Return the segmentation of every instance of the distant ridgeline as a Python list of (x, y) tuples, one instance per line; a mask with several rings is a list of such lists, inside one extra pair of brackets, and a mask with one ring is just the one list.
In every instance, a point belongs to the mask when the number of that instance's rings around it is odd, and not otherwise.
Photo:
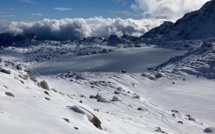
[[(141, 43), (159, 44), (166, 43), (172, 41), (196, 40), (213, 39), (215, 40), (215, 0), (212, 0), (203, 5), (202, 8), (196, 11), (189, 13), (185, 14), (184, 17), (183, 17), (174, 23), (170, 22), (165, 22), (158, 27), (155, 28), (147, 32), (143, 35), (139, 37), (136, 37), (124, 35), (120, 37), (119, 37), (115, 35), (110, 35), (110, 37), (106, 39), (99, 37), (89, 37), (82, 39), (76, 37), (75, 34), (72, 36), (68, 35), (68, 37), (60, 38), (60, 40), (54, 36), (52, 35), (48, 35), (45, 37), (41, 35), (33, 33), (26, 34), (22, 35), (15, 35), (7, 33), (0, 34), (0, 46), (8, 46), (13, 45), (14, 42), (26, 41), (27, 40), (33, 41), (37, 39), (38, 40), (51, 40), (64, 41), (66, 40), (79, 41), (83, 43), (92, 42), (115, 46), (118, 44), (126, 44), (132, 43), (136, 44)], [(74, 35), (74, 38), (70, 38), (73, 37)]]
[(2, 33), (4, 34), (0, 34), (0, 46), (13, 46), (14, 43), (17, 42), (29, 40), (34, 41), (36, 40), (36, 36), (33, 34), (19, 35), (14, 35), (7, 33)]

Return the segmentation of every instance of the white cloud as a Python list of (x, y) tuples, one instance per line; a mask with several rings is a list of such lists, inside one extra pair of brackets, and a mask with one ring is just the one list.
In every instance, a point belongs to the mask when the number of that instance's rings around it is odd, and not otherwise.
[(23, 2), (32, 4), (36, 4), (36, 2), (32, 0), (22, 0)]
[(107, 13), (116, 14), (120, 14), (118, 15), (122, 14), (120, 15), (131, 16), (132, 14), (132, 13), (128, 11), (107, 11)]
[(36, 14), (32, 14), (32, 16), (42, 16), (44, 14), (38, 13), (34, 13)]
[(96, 17), (95, 18), (81, 19), (83, 18), (67, 19), (55, 20), (45, 19), (41, 21), (33, 22), (15, 22), (0, 23), (0, 30), (3, 34), (3, 32), (8, 32), (14, 34), (14, 35), (19, 34), (24, 34), (33, 33), (40, 39), (47, 39), (66, 40), (71, 39), (69, 40), (81, 39), (87, 37), (97, 36), (98, 37), (106, 37), (106, 38), (113, 34), (120, 36), (124, 34), (136, 36), (139, 36), (143, 34), (150, 29), (159, 25), (165, 20), (161, 19), (144, 19), (140, 20), (126, 19), (121, 19), (119, 18), (115, 19)]
[(73, 8), (69, 8), (61, 7), (57, 7), (53, 9), (56, 9), (54, 10), (63, 11), (68, 11), (73, 10)]
[(183, 16), (185, 13), (199, 9), (201, 6), (209, 0), (135, 0), (135, 4), (134, 2), (131, 6), (132, 9), (142, 11), (144, 16), (158, 17), (162, 17), (170, 19), (177, 19)]

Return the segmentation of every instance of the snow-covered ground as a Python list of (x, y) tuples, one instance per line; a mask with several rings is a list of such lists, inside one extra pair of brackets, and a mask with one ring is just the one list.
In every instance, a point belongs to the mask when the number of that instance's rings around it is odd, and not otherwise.
[[(0, 89), (0, 129), (2, 134), (21, 134), (25, 133), (38, 134), (44, 133), (61, 134), (73, 133), (88, 134), (98, 133), (99, 134), (116, 134), (120, 133), (127, 134), (152, 134), (157, 133), (180, 134), (203, 134), (206, 127), (211, 129), (215, 134), (215, 119), (213, 115), (215, 111), (213, 95), (215, 95), (213, 88), (215, 84), (214, 80), (208, 80), (202, 77), (191, 76), (185, 73), (182, 75), (173, 74), (169, 75), (165, 69), (158, 72), (147, 72), (147, 68), (153, 68), (165, 61), (174, 56), (183, 54), (183, 51), (170, 50), (150, 47), (121, 49), (117, 50), (109, 47), (101, 46), (101, 49), (95, 47), (98, 53), (93, 53), (89, 55), (80, 56), (73, 53), (75, 48), (82, 51), (82, 47), (71, 46), (67, 45), (63, 47), (64, 54), (60, 54), (55, 47), (50, 50), (50, 46), (43, 45), (42, 49), (38, 49), (40, 46), (28, 48), (8, 48), (1, 50)], [(49, 89), (43, 89), (41, 82), (44, 80), (48, 83)], [(28, 75), (25, 69), (34, 71), (33, 77)], [(112, 50), (106, 54), (100, 53), (103, 49)], [(102, 66), (107, 65), (106, 67), (97, 66), (98, 61), (103, 61)], [(120, 70), (125, 70), (130, 73), (121, 73)], [(84, 52), (91, 51), (91, 49), (84, 49)], [(93, 72), (82, 72), (84, 71), (95, 71)], [(39, 57), (40, 54), (46, 56)], [(128, 67), (128, 62), (132, 65)], [(74, 64), (78, 64), (75, 68)], [(139, 65), (143, 69), (138, 68)], [(123, 65), (117, 68), (118, 65)], [(91, 69), (84, 69), (87, 67)]]

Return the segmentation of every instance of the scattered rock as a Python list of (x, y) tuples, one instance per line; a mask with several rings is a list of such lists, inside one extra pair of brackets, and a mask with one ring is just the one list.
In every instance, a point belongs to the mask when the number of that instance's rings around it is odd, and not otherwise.
[(162, 131), (160, 127), (157, 127), (155, 131), (158, 132), (164, 133), (166, 132)]
[(137, 110), (142, 111), (148, 111), (148, 109), (142, 107), (138, 107), (140, 108), (137, 108)]
[(117, 90), (120, 91), (124, 91), (122, 87), (118, 87)]
[(16, 64), (16, 69), (19, 70), (23, 70), (22, 66), (20, 65), (22, 64), (18, 64), (17, 66)]
[(24, 84), (24, 81), (20, 80), (21, 83)]
[(157, 79), (163, 77), (163, 75), (159, 73), (158, 72), (155, 76)]
[(124, 70), (121, 70), (121, 73), (125, 73), (124, 74), (128, 72)]
[(82, 99), (81, 101), (80, 99), (79, 103), (83, 103)]
[(110, 103), (107, 99), (100, 97), (102, 98), (98, 98), (97, 101), (97, 102)]
[(114, 94), (121, 94), (117, 91), (115, 91)]
[(7, 90), (8, 88), (8, 87), (4, 85), (2, 86), (5, 87)]
[(58, 92), (58, 91), (54, 89), (50, 89), (56, 93)]
[(176, 116), (173, 112), (172, 116), (175, 118)]
[(7, 74), (11, 74), (11, 71), (0, 67), (0, 72)]
[(138, 99), (140, 99), (140, 96), (139, 95), (135, 95), (134, 97), (133, 95), (133, 98)]
[(110, 101), (121, 101), (117, 98), (119, 97), (113, 96), (112, 100)]
[(50, 98), (45, 97), (45, 99), (50, 101)]
[(207, 133), (211, 133), (215, 132), (215, 128), (205, 128), (203, 132)]
[(5, 92), (6, 95), (12, 97), (16, 97), (10, 92)]
[(47, 95), (50, 96), (48, 92), (46, 91), (43, 92)]
[(172, 82), (173, 86), (175, 83), (176, 82)]
[(63, 118), (65, 121), (69, 123), (70, 122), (69, 119), (65, 118)]
[(88, 118), (91, 123), (96, 127), (100, 129), (102, 129), (101, 124), (101, 122), (93, 113), (86, 109), (82, 107), (74, 106), (72, 107), (70, 107), (70, 109), (77, 113), (87, 115)]
[(86, 98), (86, 96), (84, 95), (80, 95), (81, 98)]
[(171, 110), (171, 112), (175, 113), (179, 113), (179, 111), (175, 110)]
[(50, 90), (47, 82), (45, 81), (41, 81), (39, 85), (44, 89), (46, 90)]
[(74, 127), (74, 129), (78, 130), (78, 127)]
[(97, 96), (91, 95), (90, 94), (90, 99), (98, 99), (102, 97), (100, 94), (95, 95)]
[(196, 119), (195, 119), (189, 115), (185, 115), (189, 118), (187, 119), (191, 121), (196, 121)]
[(178, 121), (179, 124), (183, 124), (183, 122), (182, 121)]

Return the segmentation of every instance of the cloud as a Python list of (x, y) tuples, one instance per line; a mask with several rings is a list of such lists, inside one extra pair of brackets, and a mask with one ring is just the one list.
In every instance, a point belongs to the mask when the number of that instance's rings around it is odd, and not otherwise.
[(61, 11), (69, 11), (73, 10), (73, 8), (69, 8), (61, 7), (55, 7), (57, 8), (53, 8), (56, 10)]
[(143, 15), (146, 16), (164, 18), (173, 19), (177, 19), (183, 16), (184, 14), (198, 9), (205, 3), (210, 0), (135, 0), (135, 1), (131, 6), (132, 9), (143, 12)]
[(120, 14), (118, 15), (122, 14), (120, 15), (131, 16), (132, 14), (132, 13), (128, 11), (107, 11), (107, 13), (114, 14)]
[(32, 14), (32, 16), (42, 16), (44, 14), (38, 13), (34, 13), (36, 14)]
[(22, 0), (23, 2), (31, 4), (36, 4), (36, 2), (32, 0)]
[(7, 32), (15, 35), (20, 34), (25, 34), (34, 33), (37, 37), (37, 39), (44, 40), (73, 40), (82, 39), (86, 37), (94, 37), (92, 36), (100, 37), (104, 37), (106, 38), (113, 34), (120, 36), (124, 35), (123, 34), (135, 36), (139, 36), (143, 34), (150, 29), (155, 27), (161, 24), (164, 20), (162, 19), (144, 19), (140, 20), (126, 19), (119, 19), (121, 18), (114, 19), (98, 17), (94, 17), (96, 18), (81, 19), (83, 18), (68, 19), (54, 20), (49, 19), (45, 19), (41, 21), (33, 22), (15, 22), (17, 21), (0, 23), (0, 30), (3, 34), (3, 32)]

